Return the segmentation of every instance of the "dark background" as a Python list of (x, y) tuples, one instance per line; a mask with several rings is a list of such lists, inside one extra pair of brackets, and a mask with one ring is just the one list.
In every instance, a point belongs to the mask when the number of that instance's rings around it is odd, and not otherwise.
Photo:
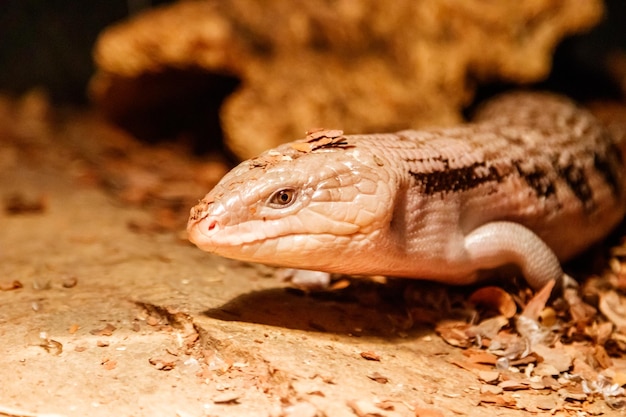
[(86, 103), (86, 85), (94, 69), (90, 53), (100, 31), (108, 25), (125, 18), (143, 9), (172, 1), (160, 0), (0, 0), (0, 91), (19, 94), (35, 86), (45, 86), (55, 102)]

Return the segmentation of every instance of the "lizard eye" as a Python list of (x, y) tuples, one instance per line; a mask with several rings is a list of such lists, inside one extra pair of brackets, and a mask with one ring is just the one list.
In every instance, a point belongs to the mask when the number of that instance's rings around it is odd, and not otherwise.
[(286, 188), (288, 189), (282, 189), (277, 191), (271, 195), (268, 201), (268, 205), (273, 208), (284, 208), (289, 206), (295, 201), (296, 193), (295, 189)]

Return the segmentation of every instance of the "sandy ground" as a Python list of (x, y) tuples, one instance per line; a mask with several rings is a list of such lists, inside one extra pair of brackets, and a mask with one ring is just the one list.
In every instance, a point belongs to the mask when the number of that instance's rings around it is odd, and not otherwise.
[[(22, 161), (22, 153), (0, 152), (0, 197), (6, 200), (17, 192), (27, 199), (45, 197), (45, 209), (38, 213), (0, 213), (0, 359), (0, 416), (389, 416), (526, 416), (529, 409), (547, 414), (552, 403), (554, 415), (575, 415), (553, 392), (527, 390), (503, 392), (501, 407), (481, 401), (481, 382), (475, 374), (452, 363), (463, 360), (463, 350), (449, 346), (428, 327), (402, 324), (402, 313), (384, 297), (384, 287), (373, 284), (351, 286), (347, 291), (309, 295), (289, 287), (269, 269), (242, 264), (206, 254), (189, 244), (180, 233), (143, 234), (134, 232), (128, 223), (147, 220), (146, 211), (126, 207), (97, 186), (81, 183), (73, 173), (74, 162), (63, 144), (48, 144), (47, 150), (58, 157), (53, 164)], [(591, 407), (595, 413), (618, 414), (599, 401)], [(549, 404), (538, 411), (536, 404)]]

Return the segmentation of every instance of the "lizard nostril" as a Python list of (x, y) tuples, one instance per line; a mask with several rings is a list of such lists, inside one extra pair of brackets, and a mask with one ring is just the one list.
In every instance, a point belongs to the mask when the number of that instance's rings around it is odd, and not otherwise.
[(209, 230), (207, 231), (211, 231), (213, 230), (217, 227), (218, 223), (216, 220), (211, 220), (209, 224), (207, 229)]

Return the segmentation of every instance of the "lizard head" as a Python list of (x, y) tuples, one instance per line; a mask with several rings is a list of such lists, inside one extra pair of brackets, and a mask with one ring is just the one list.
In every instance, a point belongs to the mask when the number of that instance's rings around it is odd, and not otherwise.
[(355, 253), (390, 222), (392, 201), (395, 187), (387, 171), (379, 168), (383, 162), (381, 158), (359, 148), (357, 140), (340, 135), (335, 137), (322, 136), (323, 141), (307, 139), (283, 145), (242, 163), (229, 172), (191, 211), (187, 229), (189, 239), (201, 249), (229, 258), (295, 268), (339, 272), (352, 261), (351, 254)]

